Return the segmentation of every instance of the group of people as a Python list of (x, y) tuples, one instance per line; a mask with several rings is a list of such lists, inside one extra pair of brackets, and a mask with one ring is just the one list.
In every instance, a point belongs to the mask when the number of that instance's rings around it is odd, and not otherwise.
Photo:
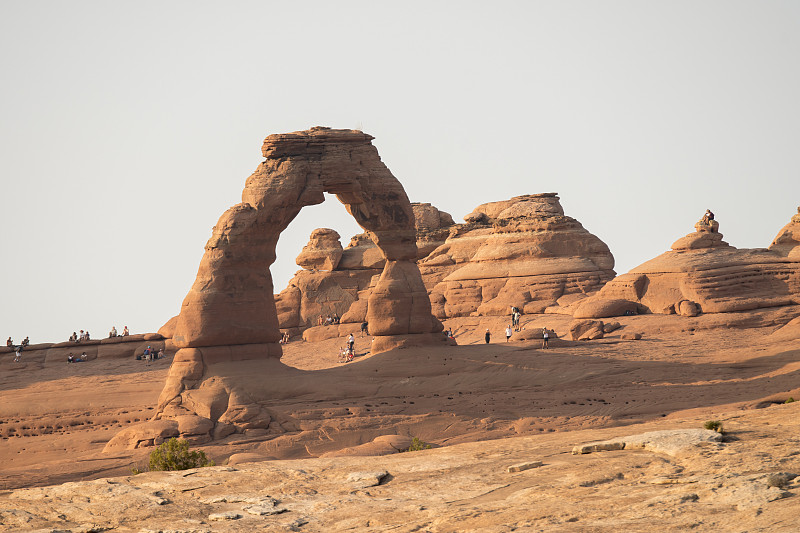
[[(542, 337), (543, 341), (542, 345), (542, 349), (548, 348), (549, 344), (549, 338), (553, 332), (546, 328), (542, 328)], [(508, 343), (513, 334), (512, 324), (507, 324), (507, 327), (505, 328), (506, 340)], [(484, 336), (486, 344), (489, 344), (491, 340), (491, 331), (487, 328)]]
[(521, 327), (520, 324), (521, 310), (515, 306), (511, 306), (511, 325), (515, 331), (520, 331)]
[(288, 331), (287, 331), (283, 333), (280, 340), (279, 339), (279, 344), (288, 344), (290, 339), (290, 336)]
[(153, 360), (164, 358), (163, 357), (165, 356), (162, 348), (156, 352), (148, 345), (141, 355), (139, 355), (135, 358), (138, 360), (144, 360), (148, 366)]
[(15, 352), (14, 362), (20, 362), (21, 358), (21, 353), (25, 347), (27, 347), (30, 343), (29, 337), (27, 335), (24, 340), (18, 345), (14, 344), (12, 337), (7, 338), (7, 347), (13, 348)]
[(85, 351), (77, 358), (71, 353), (69, 353), (67, 358), (67, 362), (70, 363), (75, 363), (84, 362), (88, 361), (88, 357)]
[(70, 342), (82, 342), (90, 340), (90, 335), (88, 331), (80, 330), (80, 334), (73, 332), (69, 339)]
[(328, 314), (325, 318), (321, 315), (318, 316), (318, 325), (336, 325), (340, 324), (340, 316), (336, 313), (333, 315)]
[(124, 326), (123, 330), (121, 334), (118, 334), (118, 333), (115, 326), (112, 326), (108, 336), (110, 338), (118, 337), (123, 336), (121, 337), (127, 336), (130, 334), (127, 326)]

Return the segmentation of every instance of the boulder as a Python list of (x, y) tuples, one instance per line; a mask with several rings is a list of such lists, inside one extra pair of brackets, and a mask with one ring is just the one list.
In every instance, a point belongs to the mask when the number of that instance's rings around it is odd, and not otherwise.
[(576, 320), (571, 322), (569, 328), (569, 339), (578, 341), (602, 339), (604, 335), (604, 324), (602, 321), (592, 320)]
[(573, 313), (573, 317), (577, 319), (582, 318), (605, 318), (638, 314), (639, 305), (635, 302), (622, 299), (605, 299), (597, 297), (593, 297), (581, 301)]
[(334, 230), (327, 228), (317, 228), (311, 233), (309, 241), (302, 250), (300, 254), (296, 259), (296, 264), (307, 270), (318, 270), (329, 271), (333, 270), (337, 267), (342, 256), (343, 250), (340, 240), (340, 235)]

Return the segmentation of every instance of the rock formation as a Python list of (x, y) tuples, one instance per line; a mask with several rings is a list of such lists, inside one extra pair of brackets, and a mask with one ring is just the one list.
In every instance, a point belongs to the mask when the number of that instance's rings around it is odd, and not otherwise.
[[(416, 263), (417, 253), (414, 211), (400, 183), (382, 162), (370, 136), (358, 131), (316, 127), (306, 131), (267, 136), (261, 149), (265, 160), (247, 180), (241, 202), (222, 214), (208, 242), (193, 285), (186, 297), (174, 326), (172, 341), (178, 348), (153, 421), (146, 427), (137, 426), (117, 435), (109, 444), (109, 449), (153, 444), (171, 434), (192, 435), (193, 430), (180, 428), (212, 425), (215, 438), (246, 429), (267, 428), (281, 432), (280, 416), (263, 408), (260, 403), (270, 395), (248, 376), (239, 376), (234, 363), (241, 360), (265, 360), (263, 372), (275, 372), (281, 367), (268, 362), (280, 357), (278, 318), (269, 266), (274, 262), (278, 237), (303, 207), (324, 202), (324, 193), (334, 193), (376, 246), (383, 260), (382, 270), (371, 288), (365, 312), (373, 338), (372, 353), (404, 345), (444, 341), (441, 323), (431, 315), (430, 303)], [(338, 234), (327, 229), (312, 234), (312, 241), (297, 260), (303, 265), (315, 268), (335, 268), (339, 260)]]
[[(427, 203), (413, 204), (420, 271), (430, 296), (434, 313), (440, 319), (471, 315), (505, 315), (512, 305), (531, 313), (557, 311), (595, 291), (614, 276), (613, 257), (605, 244), (587, 231), (576, 220), (565, 216), (556, 193), (519, 196), (505, 201), (482, 204), (465, 217), (466, 224), (455, 224), (450, 215)], [(338, 266), (331, 272), (299, 271), (276, 300), (281, 327), (295, 332), (316, 325), (319, 315), (339, 314), (344, 324), (360, 323), (367, 319), (367, 302), (383, 263), (375, 245), (363, 235), (356, 235), (344, 251)], [(352, 330), (352, 325), (306, 332), (308, 340), (341, 335)]]
[(797, 214), (793, 215), (790, 222), (779, 232), (769, 247), (769, 249), (795, 261), (800, 261), (800, 207), (798, 207)]
[(517, 196), (509, 200), (482, 204), (465, 217), (466, 224), (454, 227), (445, 243), (419, 262), (421, 274), (430, 291), (433, 313), (440, 318), (471, 315), (500, 315), (508, 313), (512, 304), (527, 313), (540, 313), (551, 307), (557, 307), (560, 298), (574, 296), (580, 297), (597, 290), (607, 281), (614, 277), (614, 259), (607, 246), (599, 239), (584, 229), (578, 221), (565, 215), (556, 193)]
[(697, 231), (677, 240), (669, 251), (608, 282), (598, 294), (580, 303), (572, 315), (576, 318), (597, 318), (622, 315), (626, 312), (679, 314), (693, 317), (701, 313), (724, 313), (796, 304), (800, 304), (800, 264), (796, 237), (800, 237), (800, 215), (794, 215), (791, 223), (782, 230), (769, 249), (738, 249), (724, 242), (715, 221), (713, 227), (699, 222), (695, 227)]
[(330, 271), (335, 269), (341, 258), (343, 250), (340, 241), (340, 236), (336, 231), (326, 228), (321, 228), (313, 231), (310, 237), (309, 243), (305, 246), (296, 260), (297, 265), (310, 270), (317, 270)]

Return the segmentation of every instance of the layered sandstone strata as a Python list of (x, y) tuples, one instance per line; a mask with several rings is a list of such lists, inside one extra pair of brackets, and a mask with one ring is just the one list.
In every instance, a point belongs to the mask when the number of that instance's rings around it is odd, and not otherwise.
[(614, 259), (607, 246), (598, 238), (589, 232), (575, 219), (565, 215), (556, 192), (515, 197), (505, 201), (482, 204), (465, 217), (466, 224), (454, 227), (445, 243), (419, 262), (423, 278), (430, 291), (433, 313), (440, 318), (472, 315), (500, 315), (508, 313), (511, 306), (515, 306), (527, 313), (540, 313), (556, 305), (561, 298), (584, 295), (595, 291), (614, 276)]
[[(412, 204), (415, 219), (416, 241), (420, 259), (418, 264), (436, 316), (443, 319), (471, 315), (505, 315), (513, 305), (531, 314), (560, 309), (559, 302), (565, 305), (594, 292), (614, 276), (614, 259), (606, 245), (582, 227), (578, 220), (565, 216), (556, 193), (547, 193), (517, 197), (502, 201), (482, 204), (465, 217), (465, 224), (455, 224), (451, 216), (429, 204)], [(281, 328), (289, 329), (315, 327), (320, 315), (340, 315), (344, 324), (359, 323), (367, 319), (368, 299), (373, 290), (383, 262), (375, 254), (376, 246), (362, 235), (356, 235), (344, 251), (338, 267), (331, 272), (320, 272), (309, 269), (298, 272), (283, 292), (276, 297)], [(346, 326), (308, 332), (307, 337), (317, 339), (340, 335), (353, 329)]]
[(713, 230), (700, 222), (696, 226), (697, 231), (676, 241), (671, 250), (609, 281), (597, 295), (581, 303), (574, 312), (575, 318), (596, 318), (621, 315), (625, 311), (662, 313), (694, 316), (700, 313), (724, 313), (796, 304), (800, 304), (800, 260), (794, 238), (799, 235), (800, 215), (795, 215), (791, 223), (782, 230), (769, 249), (738, 249), (724, 242), (716, 224)]

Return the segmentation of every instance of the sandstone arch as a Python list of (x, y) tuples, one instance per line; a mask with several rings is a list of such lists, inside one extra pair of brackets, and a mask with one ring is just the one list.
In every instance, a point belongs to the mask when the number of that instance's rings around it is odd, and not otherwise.
[[(379, 338), (379, 346), (387, 347), (398, 342), (397, 336), (441, 331), (441, 324), (431, 316), (429, 300), (415, 261), (417, 253), (414, 217), (411, 205), (401, 184), (381, 161), (370, 136), (361, 132), (317, 127), (306, 131), (268, 136), (261, 149), (265, 160), (247, 180), (241, 203), (222, 214), (206, 246), (195, 282), (183, 303), (172, 340), (180, 348), (278, 343), (280, 335), (269, 267), (275, 260), (275, 249), (279, 235), (305, 206), (322, 203), (326, 192), (336, 195), (360, 226), (364, 228), (386, 258), (382, 276), (369, 302), (368, 319), (372, 333)], [(280, 356), (279, 346), (275, 344), (267, 353)]]

